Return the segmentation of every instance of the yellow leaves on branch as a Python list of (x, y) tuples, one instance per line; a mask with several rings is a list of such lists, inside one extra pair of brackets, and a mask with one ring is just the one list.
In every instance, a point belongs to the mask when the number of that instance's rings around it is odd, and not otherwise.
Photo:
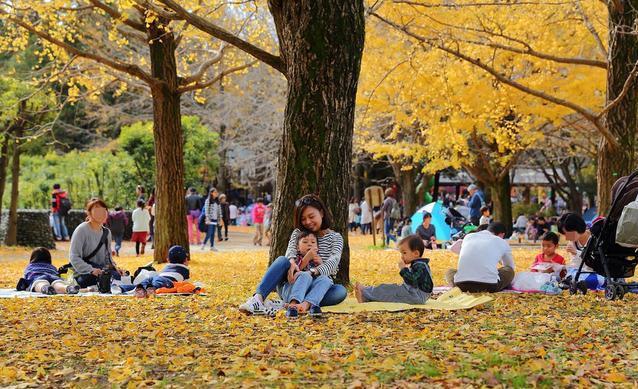
[[(547, 123), (560, 125), (571, 110), (529, 95), (497, 81), (483, 70), (427, 44), (423, 44), (371, 16), (367, 18), (366, 41), (359, 90), (356, 133), (359, 148), (380, 157), (389, 154), (379, 150), (379, 143), (394, 143), (386, 128), (393, 125), (420, 135), (423, 151), (405, 150), (416, 161), (424, 155), (425, 170), (435, 170), (446, 167), (472, 163), (475, 152), (472, 136), (496, 145), (489, 158), (498, 166), (505, 166), (522, 151), (542, 141), (540, 127)], [(561, 63), (527, 54), (516, 53), (496, 47), (509, 47), (515, 50), (532, 50), (557, 57), (604, 61), (597, 44), (575, 3), (521, 4), (508, 3), (501, 6), (475, 6), (476, 2), (463, 1), (455, 3), (457, 7), (433, 4), (428, 7), (389, 2), (376, 9), (377, 13), (438, 45), (450, 47), (486, 64), (519, 83), (596, 111), (604, 103), (605, 69), (593, 66)], [(603, 40), (607, 33), (604, 4), (582, 1), (582, 10)], [(516, 125), (502, 126), (501, 121), (511, 112), (517, 116)]]

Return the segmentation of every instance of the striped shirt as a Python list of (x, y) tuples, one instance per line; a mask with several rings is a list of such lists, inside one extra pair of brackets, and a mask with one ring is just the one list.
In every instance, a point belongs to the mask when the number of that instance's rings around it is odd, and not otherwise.
[(180, 282), (189, 279), (190, 275), (189, 269), (186, 265), (182, 264), (170, 263), (163, 268), (159, 275), (159, 276), (164, 277), (170, 278), (174, 281), (178, 281)]
[[(317, 236), (318, 246), (318, 254), (321, 258), (323, 263), (317, 267), (318, 274), (334, 277), (338, 271), (343, 249), (343, 237), (338, 233), (329, 229), (328, 232), (323, 236)], [(285, 256), (290, 259), (296, 260), (298, 248), (298, 237), (301, 232), (299, 229), (295, 229), (291, 235)]]

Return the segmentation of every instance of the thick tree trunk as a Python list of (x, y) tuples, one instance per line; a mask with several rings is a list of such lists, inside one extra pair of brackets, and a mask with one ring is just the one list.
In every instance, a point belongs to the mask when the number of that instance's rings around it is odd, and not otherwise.
[(20, 162), (20, 139), (23, 133), (22, 125), (21, 123), (14, 126), (14, 132), (15, 138), (13, 144), (12, 169), (12, 183), (10, 204), (8, 222), (8, 227), (5, 244), (9, 246), (15, 246), (18, 244), (17, 239), (17, 227), (18, 217), (17, 213), (19, 194)]
[(493, 203), (493, 207), (494, 211), (493, 220), (501, 222), (505, 225), (507, 232), (506, 236), (510, 236), (512, 232), (512, 220), (511, 187), (510, 178), (509, 174), (504, 174), (502, 179), (495, 182), (488, 183), (491, 194), (491, 199)]
[(344, 236), (344, 247), (337, 280), (341, 283), (349, 283), (349, 249), (347, 235), (347, 207), (350, 189), (353, 127), (356, 93), (364, 40), (364, 13), (363, 0), (269, 0), (269, 7), (273, 16), (279, 39), (281, 55), (285, 63), (288, 82), (288, 93), (282, 141), (279, 153), (277, 188), (274, 210), (273, 235), (270, 252), (270, 262), (284, 253), (293, 228), (292, 211), (296, 199), (307, 193), (317, 193), (327, 205), (334, 217), (333, 229)]
[(181, 125), (180, 96), (177, 92), (178, 81), (175, 57), (176, 46), (173, 33), (158, 28), (158, 22), (154, 22), (148, 29), (152, 75), (163, 82), (151, 86), (153, 106), (154, 123), (153, 127), (156, 162), (156, 210), (154, 242), (155, 249), (154, 254), (155, 261), (159, 263), (166, 262), (168, 250), (171, 245), (180, 245), (188, 250), (189, 246), (185, 216), (184, 189), (184, 162), (183, 157), (184, 139)]
[(417, 173), (417, 169), (413, 168), (409, 170), (402, 170), (402, 165), (397, 163), (391, 163), (395, 176), (401, 187), (401, 192), (404, 208), (404, 217), (408, 217), (414, 214), (416, 210), (416, 184), (415, 182)]
[(2, 216), (2, 202), (4, 194), (6, 188), (7, 170), (8, 165), (9, 157), (8, 153), (9, 149), (10, 138), (8, 133), (6, 133), (0, 150), (0, 221)]
[[(606, 214), (611, 203), (611, 188), (614, 182), (619, 178), (630, 173), (636, 166), (635, 154), (638, 119), (638, 81), (634, 80), (627, 93), (618, 105), (608, 111), (605, 116), (605, 124), (607, 128), (617, 139), (621, 147), (615, 148), (604, 139), (599, 142), (597, 179), (598, 187), (598, 212), (602, 215)], [(607, 103), (613, 100), (620, 94), (627, 79), (638, 60), (638, 36), (633, 32), (636, 18), (638, 18), (638, 0), (631, 0), (622, 3), (624, 10), (617, 9), (613, 1), (608, 2), (609, 6), (609, 63), (607, 75)]]

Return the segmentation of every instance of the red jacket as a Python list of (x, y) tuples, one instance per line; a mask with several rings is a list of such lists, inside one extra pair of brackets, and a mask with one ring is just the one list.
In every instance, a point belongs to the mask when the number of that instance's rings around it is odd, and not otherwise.
[(66, 191), (55, 189), (52, 193), (51, 210), (53, 213), (57, 213), (59, 209), (60, 203), (59, 199), (61, 198), (65, 198), (67, 197), (67, 193)]

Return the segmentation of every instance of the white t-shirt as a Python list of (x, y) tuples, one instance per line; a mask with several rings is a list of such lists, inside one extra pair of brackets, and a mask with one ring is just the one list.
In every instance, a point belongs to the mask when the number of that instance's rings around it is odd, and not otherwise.
[(515, 269), (511, 247), (505, 240), (486, 230), (466, 235), (463, 240), (458, 263), (458, 270), (454, 277), (454, 283), (468, 281), (492, 284), (499, 282), (498, 267), (499, 262), (514, 269)]
[(233, 204), (232, 203), (229, 207), (229, 218), (232, 219), (236, 219), (238, 215), (238, 207)]
[(370, 208), (367, 202), (363, 201), (360, 206), (361, 212), (361, 224), (367, 224), (372, 222), (372, 217), (370, 213)]
[(131, 218), (133, 222), (133, 227), (132, 232), (148, 232), (150, 229), (150, 221), (151, 217), (147, 209), (137, 208), (132, 212)]

